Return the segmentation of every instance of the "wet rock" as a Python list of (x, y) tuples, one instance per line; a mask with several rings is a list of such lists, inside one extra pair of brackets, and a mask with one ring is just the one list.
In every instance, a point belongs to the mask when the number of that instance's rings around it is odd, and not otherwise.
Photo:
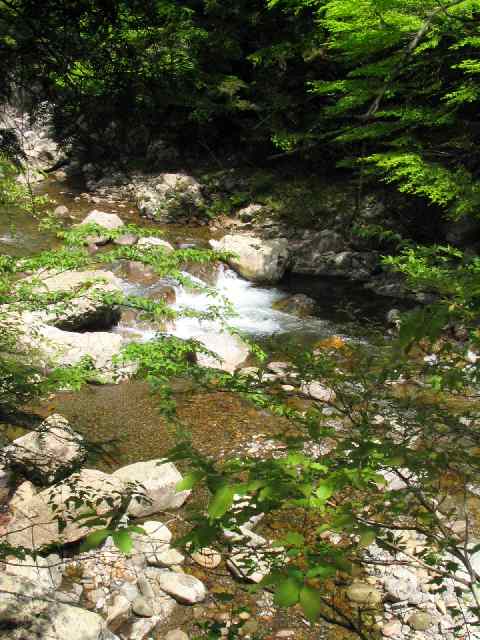
[(150, 285), (158, 281), (159, 277), (151, 266), (145, 264), (139, 261), (126, 261), (123, 266), (122, 270), (126, 278), (132, 282), (144, 285)]
[(229, 252), (233, 256), (227, 259), (231, 267), (247, 280), (260, 283), (276, 283), (283, 277), (289, 262), (289, 255), (288, 242), (286, 238), (278, 238), (270, 240), (263, 239), (257, 236), (236, 234), (224, 236), (220, 241), (211, 240), (210, 244), (215, 250)]
[(169, 304), (174, 304), (176, 301), (176, 291), (174, 286), (166, 279), (164, 281), (160, 281), (151, 286), (144, 294), (146, 298), (154, 300), (163, 300)]
[(190, 491), (176, 491), (176, 485), (182, 480), (182, 476), (178, 471), (173, 463), (162, 464), (159, 460), (149, 460), (151, 461), (138, 462), (115, 471), (112, 477), (123, 482), (141, 485), (142, 501), (135, 499), (129, 504), (128, 513), (134, 517), (143, 517), (166, 510), (177, 508), (181, 506), (190, 494)]
[(155, 249), (159, 248), (164, 250), (165, 252), (170, 253), (174, 251), (174, 247), (168, 242), (160, 238), (151, 236), (149, 237), (143, 237), (138, 240), (138, 246), (144, 248), (150, 248)]
[(368, 584), (359, 582), (353, 584), (347, 589), (346, 594), (349, 600), (356, 604), (373, 607), (379, 605), (382, 600), (382, 595), (380, 591), (374, 587)]
[(429, 613), (425, 612), (417, 612), (408, 617), (408, 623), (410, 627), (417, 631), (427, 631), (434, 623), (434, 619)]
[[(15, 546), (23, 546), (28, 549), (33, 549), (56, 542), (63, 544), (76, 541), (85, 536), (91, 529), (74, 520), (86, 510), (85, 501), (92, 501), (99, 516), (106, 514), (111, 508), (119, 507), (126, 490), (125, 485), (120, 479), (96, 470), (84, 469), (50, 488), (43, 490), (31, 499), (18, 505), (13, 518), (7, 525), (4, 540)], [(82, 505), (76, 507), (73, 501), (74, 497), (82, 495)], [(60, 531), (59, 523), (60, 517), (66, 521), (66, 527)], [(105, 520), (109, 522), (109, 517), (105, 515)]]
[(69, 215), (69, 211), (68, 207), (63, 205), (59, 205), (54, 209), (53, 214), (57, 217), (61, 218), (70, 216)]
[(183, 604), (195, 604), (203, 601), (206, 596), (206, 591), (205, 587), (201, 581), (194, 577), (186, 574), (167, 572), (160, 575), (159, 584), (161, 589), (178, 601)]
[(214, 549), (208, 548), (207, 547), (194, 552), (191, 556), (192, 560), (202, 567), (209, 569), (213, 569), (219, 566), (222, 560), (222, 557), (220, 553)]
[(59, 414), (53, 414), (46, 419), (36, 430), (14, 440), (12, 444), (2, 450), (0, 454), (7, 464), (26, 477), (40, 484), (47, 485), (59, 480), (75, 470), (86, 458), (86, 449), (82, 437), (71, 428), (67, 420)]
[(316, 304), (315, 300), (304, 294), (297, 294), (281, 300), (274, 303), (273, 308), (288, 314), (304, 317), (311, 315), (315, 308)]

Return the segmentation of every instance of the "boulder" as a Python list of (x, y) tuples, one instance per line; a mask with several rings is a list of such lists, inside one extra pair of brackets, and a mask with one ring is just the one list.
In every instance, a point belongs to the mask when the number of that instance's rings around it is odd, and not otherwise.
[(220, 241), (211, 240), (210, 245), (216, 250), (233, 254), (227, 259), (230, 266), (246, 279), (259, 283), (274, 283), (280, 281), (288, 266), (290, 255), (287, 238), (265, 239), (251, 235), (225, 235)]
[(59, 205), (54, 209), (53, 214), (57, 217), (63, 218), (69, 216), (69, 211), (68, 207), (63, 205)]
[[(83, 469), (79, 472), (43, 491), (25, 502), (18, 504), (12, 519), (7, 525), (3, 541), (15, 546), (22, 546), (28, 549), (34, 549), (54, 543), (64, 544), (77, 541), (89, 533), (93, 527), (83, 526), (81, 522), (75, 520), (82, 514), (93, 508), (99, 516), (104, 516), (108, 524), (111, 516), (105, 516), (113, 508), (120, 508), (127, 489), (124, 482), (120, 479), (96, 470)], [(65, 527), (60, 526), (62, 519)]]
[(156, 521), (147, 521), (141, 525), (146, 534), (133, 534), (132, 538), (134, 543), (133, 550), (133, 554), (137, 564), (145, 563), (155, 566), (159, 564), (158, 559), (170, 548), (169, 544), (172, 538), (172, 534), (168, 528), (160, 522)]
[(113, 383), (125, 379), (134, 373), (136, 367), (132, 364), (124, 364), (115, 361), (121, 350), (124, 343), (122, 336), (116, 333), (104, 332), (90, 332), (82, 333), (70, 332), (46, 325), (31, 324), (24, 327), (24, 332), (19, 341), (25, 349), (33, 351), (34, 355), (34, 363), (38, 366), (49, 368), (57, 366), (68, 366), (77, 365), (86, 359), (92, 362), (92, 371), (90, 379), (100, 383)]
[(13, 579), (10, 575), (0, 575), (0, 590), (2, 594), (0, 601), (0, 639), (5, 640), (35, 640), (42, 638), (50, 640), (109, 640), (115, 640), (116, 636), (109, 631), (103, 618), (97, 614), (74, 606), (57, 602), (52, 598), (46, 598), (34, 583), (17, 576)]
[(114, 238), (113, 242), (115, 245), (122, 246), (132, 246), (138, 243), (138, 236), (135, 235), (130, 233), (128, 233)]
[(79, 225), (95, 224), (109, 230), (115, 230), (125, 225), (124, 223), (118, 215), (100, 211), (96, 210), (92, 210), (82, 221)]
[(283, 299), (274, 303), (273, 308), (288, 314), (296, 315), (300, 317), (305, 317), (311, 315), (315, 308), (316, 304), (315, 300), (304, 294), (296, 294), (294, 295)]
[(144, 181), (139, 185), (133, 186), (133, 195), (141, 214), (148, 218), (164, 222), (173, 222), (179, 219), (187, 219), (199, 213), (204, 205), (200, 184), (192, 177), (182, 173), (163, 173), (156, 177)]
[(135, 463), (121, 468), (114, 472), (113, 477), (125, 483), (134, 483), (142, 486), (143, 500), (132, 500), (128, 508), (129, 515), (136, 517), (143, 517), (163, 511), (180, 507), (185, 502), (191, 491), (177, 491), (176, 486), (183, 479), (173, 463), (162, 463), (158, 460), (149, 460)]
[(239, 210), (237, 216), (244, 222), (250, 222), (259, 215), (263, 208), (262, 205), (256, 204), (251, 204)]
[(203, 333), (197, 336), (191, 336), (201, 342), (213, 355), (202, 353), (196, 353), (197, 363), (202, 366), (210, 368), (220, 369), (232, 373), (247, 359), (250, 354), (250, 350), (246, 343), (239, 337), (226, 332), (220, 333)]
[(160, 575), (159, 580), (160, 588), (179, 602), (183, 604), (195, 604), (203, 601), (206, 596), (206, 589), (203, 583), (193, 576), (181, 573), (171, 572), (165, 572)]
[(0, 505), (2, 505), (7, 499), (10, 494), (12, 486), (12, 475), (10, 470), (2, 464), (0, 466)]
[(360, 582), (355, 582), (346, 591), (347, 598), (354, 603), (366, 607), (374, 607), (379, 605), (382, 600), (382, 595), (380, 591), (371, 585)]
[(24, 322), (40, 321), (64, 330), (77, 331), (109, 329), (118, 322), (119, 316), (118, 308), (110, 303), (103, 300), (103, 296), (122, 292), (121, 282), (111, 271), (88, 270), (86, 271), (65, 271), (60, 273), (49, 272), (34, 280), (30, 277), (27, 281), (35, 282), (35, 289), (40, 293), (66, 293), (74, 296), (55, 304), (51, 304), (43, 311), (24, 315)]
[(77, 468), (86, 458), (86, 449), (83, 442), (83, 438), (71, 428), (67, 420), (59, 414), (53, 414), (46, 419), (36, 430), (14, 440), (12, 444), (2, 450), (0, 455), (7, 461), (8, 465), (29, 479), (33, 480), (39, 484), (48, 485), (61, 479)]

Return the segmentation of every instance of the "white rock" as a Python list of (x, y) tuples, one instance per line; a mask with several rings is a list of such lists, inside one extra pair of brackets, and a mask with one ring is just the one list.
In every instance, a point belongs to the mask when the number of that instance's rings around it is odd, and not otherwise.
[(110, 230), (114, 230), (124, 226), (124, 224), (120, 217), (116, 214), (108, 213), (96, 210), (92, 210), (83, 220), (80, 224), (82, 225), (91, 224), (96, 224)]
[(174, 251), (174, 247), (168, 242), (162, 239), (155, 237), (141, 237), (138, 241), (137, 246), (141, 247), (152, 248), (162, 248), (169, 253)]
[(179, 629), (175, 629), (175, 630), (170, 631), (166, 634), (165, 639), (166, 640), (189, 640), (189, 636), (183, 631)]
[(201, 581), (194, 577), (186, 574), (170, 572), (162, 573), (159, 580), (160, 588), (179, 602), (183, 604), (195, 604), (203, 601), (206, 596), (206, 591), (205, 587)]
[(300, 392), (304, 395), (318, 401), (323, 402), (330, 403), (335, 401), (336, 395), (334, 391), (315, 381), (308, 383), (302, 383), (300, 388)]
[(222, 557), (220, 553), (214, 549), (206, 547), (195, 552), (191, 556), (192, 560), (201, 566), (208, 569), (213, 569), (219, 566), (222, 560)]
[[(32, 498), (18, 505), (13, 518), (6, 527), (5, 540), (15, 546), (23, 546), (30, 550), (56, 542), (63, 544), (76, 541), (85, 536), (93, 528), (84, 526), (75, 519), (89, 509), (88, 502), (95, 505), (95, 510), (99, 516), (106, 514), (111, 508), (119, 507), (126, 490), (124, 482), (120, 479), (96, 470), (84, 469), (52, 487), (42, 491)], [(78, 508), (70, 501), (76, 496), (81, 498), (83, 504)], [(59, 531), (59, 518), (63, 518), (66, 522), (65, 529)], [(110, 517), (106, 517), (107, 524)]]
[(86, 451), (82, 437), (71, 428), (67, 420), (59, 414), (53, 414), (43, 421), (37, 429), (17, 439), (2, 451), (8, 464), (12, 465), (23, 474), (43, 484), (50, 484), (70, 472), (86, 458)]
[(143, 517), (163, 511), (180, 507), (185, 502), (191, 491), (176, 491), (176, 485), (183, 479), (173, 463), (161, 463), (157, 460), (150, 460), (129, 465), (114, 472), (113, 477), (127, 483), (135, 483), (143, 486), (138, 490), (148, 502), (142, 502), (133, 499), (128, 508), (129, 515), (136, 517)]
[(189, 336), (197, 339), (206, 347), (218, 357), (197, 353), (197, 363), (205, 367), (220, 369), (232, 373), (247, 359), (250, 353), (250, 349), (243, 340), (239, 337), (226, 332), (216, 334), (214, 333), (209, 334), (205, 333), (200, 333), (197, 335)]
[(233, 255), (228, 259), (228, 263), (243, 277), (254, 282), (269, 283), (278, 282), (283, 276), (287, 268), (289, 259), (288, 240), (284, 238), (273, 239), (269, 240), (250, 235), (237, 235), (225, 235), (220, 241), (211, 240), (210, 244), (215, 250), (228, 252)]
[(9, 575), (27, 579), (29, 580), (45, 593), (59, 588), (62, 581), (62, 571), (61, 560), (58, 555), (51, 555), (45, 558), (39, 556), (35, 558), (27, 556), (22, 560), (16, 558), (12, 558), (7, 562), (1, 562), (0, 567)]

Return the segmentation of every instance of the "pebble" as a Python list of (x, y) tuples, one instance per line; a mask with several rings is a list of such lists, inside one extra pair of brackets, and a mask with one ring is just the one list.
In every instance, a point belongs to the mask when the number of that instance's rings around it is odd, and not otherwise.
[(429, 613), (423, 612), (416, 612), (408, 618), (408, 622), (409, 626), (415, 630), (420, 631), (426, 631), (433, 625), (434, 621), (432, 617)]
[(384, 637), (391, 638), (401, 634), (402, 630), (402, 625), (401, 621), (397, 619), (393, 619), (384, 625), (382, 629), (382, 633)]
[(153, 608), (150, 603), (142, 596), (137, 596), (132, 604), (132, 609), (134, 613), (140, 617), (151, 618), (154, 614)]
[(210, 548), (204, 548), (191, 554), (192, 560), (202, 567), (209, 569), (213, 569), (219, 566), (222, 560), (221, 554), (215, 550)]
[(175, 629), (175, 630), (170, 631), (166, 634), (165, 639), (166, 640), (189, 640), (189, 636), (183, 631), (179, 629)]

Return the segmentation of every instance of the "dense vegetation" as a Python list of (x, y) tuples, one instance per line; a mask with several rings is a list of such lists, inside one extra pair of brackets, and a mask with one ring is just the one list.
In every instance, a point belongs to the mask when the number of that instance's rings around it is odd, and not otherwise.
[[(240, 2), (151, 0), (144, 2), (86, 0), (69, 2), (0, 0), (0, 92), (5, 99), (19, 93), (40, 113), (46, 101), (53, 105), (57, 137), (85, 159), (125, 165), (145, 158), (161, 163), (152, 151), (159, 138), (183, 152), (211, 155), (221, 163), (231, 156), (252, 163), (298, 162), (310, 173), (337, 173), (354, 182), (359, 200), (367, 186), (387, 182), (403, 193), (411, 209), (427, 204), (451, 220), (473, 220), (479, 215), (480, 125), (477, 106), (480, 99), (480, 2), (476, 0), (283, 0)], [(434, 586), (441, 592), (444, 578), (455, 576), (459, 607), (451, 607), (461, 629), (479, 621), (478, 574), (471, 563), (475, 525), (466, 521), (464, 536), (451, 526), (457, 517), (456, 505), (443, 506), (450, 492), (466, 505), (480, 467), (477, 423), (480, 265), (474, 246), (465, 254), (460, 247), (416, 246), (410, 239), (395, 236), (385, 265), (406, 275), (411, 287), (436, 293), (436, 303), (403, 316), (397, 338), (378, 344), (375, 350), (343, 346), (291, 358), (302, 380), (319, 380), (336, 392), (328, 410), (316, 403), (305, 413), (294, 410), (259, 379), (253, 383), (239, 376), (207, 375), (188, 361), (187, 352), (196, 346), (161, 342), (131, 347), (128, 355), (141, 363), (140, 371), (163, 396), (165, 410), (174, 415), (168, 388), (168, 375), (192, 375), (207, 385), (238, 391), (256, 404), (289, 419), (292, 426), (285, 438), (289, 452), (283, 459), (237, 459), (221, 467), (180, 443), (171, 459), (187, 459), (193, 469), (183, 487), (205, 481), (212, 495), (208, 513), (198, 513), (194, 532), (183, 541), (200, 547), (217, 543), (223, 528), (233, 529), (260, 512), (295, 515), (295, 526), (278, 540), (289, 560), (271, 552), (274, 570), (261, 586), (274, 587), (279, 606), (299, 605), (312, 621), (320, 616), (366, 638), (377, 634), (371, 611), (349, 616), (337, 604), (335, 578), (345, 579), (373, 541), (389, 553), (406, 549), (395, 529), (410, 529), (424, 536), (427, 544), (411, 559), (434, 572)], [(65, 383), (65, 376), (78, 385), (88, 378), (83, 371), (53, 372), (45, 378), (15, 359), (15, 333), (12, 328), (0, 335), (2, 409), (6, 414), (33, 398)], [(0, 303), (42, 304), (26, 291), (16, 300), (12, 282), (25, 265), (8, 259), (1, 260)], [(13, 164), (1, 162), (3, 199), (25, 197), (16, 187)], [(175, 273), (189, 255), (178, 253), (175, 258), (152, 264), (160, 273)], [(89, 262), (80, 236), (67, 234), (63, 239), (78, 250), (79, 265)], [(240, 515), (231, 516), (236, 494), (254, 498)], [(169, 313), (139, 300), (118, 301), (153, 314)], [(66, 256), (60, 253), (37, 257), (51, 268)], [(385, 489), (385, 477), (393, 476), (403, 482), (401, 489)], [(327, 531), (343, 534), (342, 544), (332, 544), (322, 535)], [(361, 234), (388, 234), (384, 229), (362, 227)], [(332, 445), (326, 455), (314, 447), (327, 441)], [(8, 132), (3, 131), (4, 153), (10, 150)]]

